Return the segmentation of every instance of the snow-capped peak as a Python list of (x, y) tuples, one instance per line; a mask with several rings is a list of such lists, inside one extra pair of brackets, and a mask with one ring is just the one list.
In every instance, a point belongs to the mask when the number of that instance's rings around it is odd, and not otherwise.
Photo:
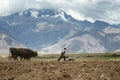
[(65, 21), (68, 21), (66, 17), (65, 16), (65, 11), (62, 9), (44, 9), (40, 11), (41, 16), (44, 17), (52, 17), (56, 18), (60, 17), (61, 18)]
[(29, 9), (22, 12), (19, 12), (19, 15), (22, 16), (28, 16), (26, 17), (30, 16), (35, 18), (44, 17), (51, 17), (58, 18), (58, 17), (64, 20), (64, 21), (68, 21), (68, 20), (65, 16), (66, 12), (62, 9), (39, 9), (41, 10), (37, 9)]
[(63, 11), (59, 13), (54, 16), (51, 16), (55, 18), (59, 17), (63, 19), (64, 21), (68, 21), (69, 20), (65, 18), (65, 11), (64, 13)]

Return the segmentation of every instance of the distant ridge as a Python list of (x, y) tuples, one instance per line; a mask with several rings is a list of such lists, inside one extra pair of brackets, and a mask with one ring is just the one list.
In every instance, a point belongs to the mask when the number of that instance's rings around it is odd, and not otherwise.
[[(37, 50), (40, 52), (48, 52), (53, 53), (60, 52), (60, 50), (64, 47), (66, 47), (69, 54), (70, 53), (86, 53), (105, 52), (112, 52), (117, 50), (120, 49), (120, 26), (118, 25), (112, 25), (106, 22), (97, 20), (96, 21), (92, 23), (86, 20), (82, 21), (78, 20), (74, 18), (66, 12), (64, 10), (58, 9), (29, 9), (21, 12), (17, 12), (8, 16), (0, 17), (0, 38), (3, 35), (10, 36), (6, 38), (8, 39), (0, 39), (0, 41), (1, 43), (6, 42), (6, 44), (2, 44), (0, 45), (0, 49), (1, 51), (5, 50), (9, 50), (7, 49), (12, 46), (16, 46), (23, 45), (29, 48)], [(11, 40), (9, 39), (14, 39), (14, 41), (11, 41), (15, 44), (14, 45), (10, 44), (11, 43), (7, 40)]]

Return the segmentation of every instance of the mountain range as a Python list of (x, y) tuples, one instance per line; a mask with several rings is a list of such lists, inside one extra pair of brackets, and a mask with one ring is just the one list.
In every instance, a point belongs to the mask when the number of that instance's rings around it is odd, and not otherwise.
[(96, 20), (95, 22), (91, 22), (87, 20), (81, 21), (74, 18), (66, 12), (64, 10), (58, 9), (28, 9), (28, 10), (17, 12), (13, 14), (6, 16), (1, 16), (0, 19), (0, 52), (8, 52), (10, 47), (26, 47), (41, 52), (56, 53), (60, 52), (62, 48), (66, 47), (68, 53), (85, 53), (108, 52), (112, 52), (120, 49), (120, 24), (112, 25), (109, 23), (102, 21)]

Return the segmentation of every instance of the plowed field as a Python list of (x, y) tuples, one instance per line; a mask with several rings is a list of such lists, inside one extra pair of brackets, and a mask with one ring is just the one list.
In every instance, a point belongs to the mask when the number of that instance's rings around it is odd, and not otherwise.
[(120, 80), (120, 61), (72, 61), (74, 62), (66, 61), (67, 62), (48, 61), (38, 62), (40, 61), (34, 62), (30, 61), (32, 62), (27, 61), (23, 62), (17, 61), (4, 61), (0, 62), (0, 80)]

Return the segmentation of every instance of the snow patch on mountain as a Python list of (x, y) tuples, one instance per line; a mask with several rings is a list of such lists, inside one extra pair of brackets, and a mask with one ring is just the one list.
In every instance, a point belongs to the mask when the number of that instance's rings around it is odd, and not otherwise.
[(37, 11), (29, 11), (31, 12), (31, 16), (37, 18), (38, 18), (38, 16), (39, 12)]
[(65, 18), (65, 12), (61, 11), (63, 12), (60, 12), (60, 13), (50, 17), (56, 18), (60, 17), (66, 22), (69, 20)]
[(50, 15), (41, 15), (41, 17), (50, 17)]
[(63, 12), (61, 12), (60, 16), (64, 21), (68, 21), (65, 17), (65, 13)]
[(120, 28), (115, 28), (110, 26), (106, 28), (102, 31), (106, 34), (111, 34), (114, 33), (112, 34), (120, 33)]

